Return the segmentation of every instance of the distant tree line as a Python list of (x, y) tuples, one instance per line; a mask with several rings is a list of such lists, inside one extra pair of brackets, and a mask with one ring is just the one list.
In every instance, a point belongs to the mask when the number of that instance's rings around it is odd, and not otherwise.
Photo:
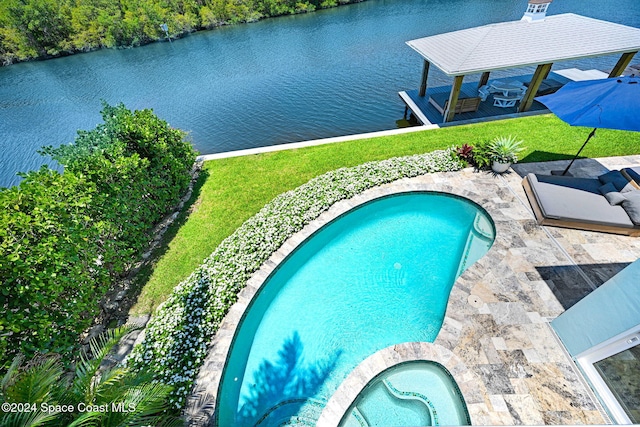
[(0, 0), (0, 62), (4, 65), (36, 58), (47, 58), (107, 47), (128, 47), (141, 45), (167, 37), (161, 25), (166, 23), (170, 35), (174, 37), (202, 29), (208, 29), (223, 25), (256, 21), (265, 17), (308, 12), (321, 8), (326, 8), (361, 0)]

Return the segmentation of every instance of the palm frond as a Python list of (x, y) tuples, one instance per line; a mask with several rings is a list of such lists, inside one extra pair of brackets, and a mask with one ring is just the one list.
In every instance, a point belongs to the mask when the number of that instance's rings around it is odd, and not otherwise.
[(13, 360), (10, 366), (4, 376), (0, 384), (0, 389), (3, 391), (0, 394), (0, 396), (4, 397), (4, 390), (11, 384), (15, 381), (18, 370), (22, 363), (24, 359), (24, 355), (18, 354)]
[(10, 370), (11, 376), (2, 380), (5, 385), (2, 390), (3, 399), (8, 402), (37, 403), (54, 400), (53, 396), (57, 391), (63, 373), (63, 369), (57, 358), (49, 357), (42, 357), (32, 360), (26, 368), (20, 369), (20, 362), (16, 363), (15, 359)]
[(4, 413), (2, 417), (0, 417), (0, 425), (4, 427), (38, 427), (50, 425), (55, 425), (52, 423), (56, 418), (58, 413), (50, 412), (43, 412), (39, 410), (35, 412), (20, 412)]
[[(93, 402), (96, 396), (96, 390), (100, 380), (97, 375), (104, 360), (111, 351), (125, 335), (140, 327), (133, 325), (124, 325), (124, 326), (108, 331), (92, 339), (89, 344), (90, 348), (90, 355), (85, 354), (81, 355), (81, 359), (76, 366), (76, 376), (72, 387), (72, 391), (77, 399), (88, 403)], [(105, 369), (105, 375), (109, 377), (108, 373), (109, 369)]]
[(118, 425), (135, 427), (139, 426), (152, 425), (156, 426), (183, 425), (182, 420), (168, 413), (169, 408), (168, 397), (173, 387), (164, 384), (156, 383), (148, 383), (132, 387), (125, 392), (117, 402), (113, 402), (116, 406), (123, 409), (123, 411), (113, 411), (108, 413), (105, 425)]
[(83, 413), (71, 423), (66, 427), (94, 427), (107, 426), (102, 423), (103, 415), (105, 415), (101, 412), (87, 412)]

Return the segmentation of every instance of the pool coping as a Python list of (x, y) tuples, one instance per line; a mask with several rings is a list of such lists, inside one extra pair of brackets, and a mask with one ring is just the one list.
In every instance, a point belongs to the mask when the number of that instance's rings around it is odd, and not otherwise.
[[(462, 390), (473, 425), (546, 424), (604, 424), (607, 419), (600, 406), (553, 333), (549, 321), (565, 311), (545, 281), (536, 272), (536, 266), (565, 266), (575, 262), (572, 258), (583, 240), (590, 251), (602, 234), (575, 230), (550, 231), (536, 223), (520, 184), (521, 177), (512, 171), (503, 176), (466, 169), (458, 172), (434, 173), (400, 180), (370, 189), (350, 199), (338, 202), (285, 242), (252, 276), (225, 318), (210, 345), (210, 352), (200, 372), (187, 416), (190, 425), (215, 425), (215, 400), (231, 342), (244, 312), (262, 284), (284, 259), (303, 241), (327, 223), (355, 207), (383, 196), (414, 191), (432, 191), (448, 193), (469, 199), (484, 208), (494, 220), (497, 235), (493, 247), (457, 279), (451, 291), (442, 328), (434, 344), (451, 352), (467, 366), (467, 371), (461, 374), (445, 360), (434, 360), (450, 370), (459, 384), (466, 384), (468, 377), (474, 377), (475, 386), (470, 390)], [(616, 158), (608, 164), (635, 162), (639, 159)], [(631, 243), (632, 249), (623, 255), (628, 258), (640, 249), (640, 245)], [(559, 238), (572, 241), (574, 246), (560, 247)], [(338, 406), (347, 410), (351, 402), (344, 401)], [(431, 357), (426, 354), (416, 353), (413, 357)], [(632, 242), (621, 237), (622, 242)]]

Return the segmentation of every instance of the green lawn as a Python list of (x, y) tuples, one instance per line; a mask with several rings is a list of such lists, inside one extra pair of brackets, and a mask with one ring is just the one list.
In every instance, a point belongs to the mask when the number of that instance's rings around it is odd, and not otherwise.
[[(159, 250), (155, 264), (141, 273), (138, 286), (143, 287), (137, 303), (131, 310), (132, 314), (150, 313), (161, 303), (176, 285), (190, 274), (216, 247), (220, 242), (276, 195), (299, 186), (315, 176), (334, 169), (392, 157), (423, 153), (453, 145), (460, 145), (503, 135), (513, 135), (524, 141), (525, 150), (522, 154), (522, 162), (530, 162), (572, 158), (591, 131), (587, 128), (570, 127), (551, 114), (462, 126), (340, 143), (206, 162), (189, 210), (181, 215), (167, 235), (164, 247)], [(601, 129), (582, 152), (585, 157), (602, 157), (640, 153), (640, 133), (605, 130)]]

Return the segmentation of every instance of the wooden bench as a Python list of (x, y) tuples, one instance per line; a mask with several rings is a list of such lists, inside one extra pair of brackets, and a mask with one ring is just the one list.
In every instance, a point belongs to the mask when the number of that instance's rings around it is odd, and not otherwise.
[[(454, 114), (470, 112), (476, 112), (478, 109), (481, 101), (481, 97), (466, 97), (460, 96), (454, 109)], [(448, 104), (449, 93), (442, 93), (440, 94), (434, 94), (429, 97), (429, 103), (432, 104), (443, 116)]]

